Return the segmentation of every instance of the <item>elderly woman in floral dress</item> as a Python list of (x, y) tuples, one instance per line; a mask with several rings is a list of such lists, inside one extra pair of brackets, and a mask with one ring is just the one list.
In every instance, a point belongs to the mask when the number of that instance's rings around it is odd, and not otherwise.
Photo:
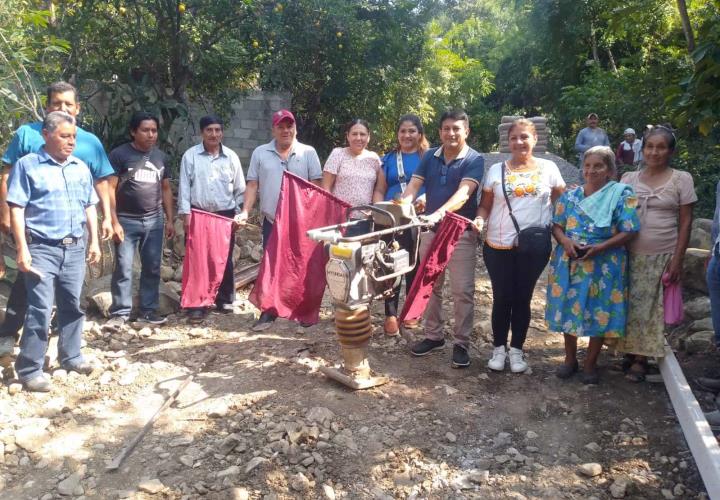
[(597, 359), (605, 338), (618, 338), (624, 336), (628, 293), (628, 259), (625, 244), (633, 238), (641, 226), (636, 211), (637, 200), (631, 187), (612, 181), (616, 174), (614, 152), (606, 146), (597, 146), (586, 150), (583, 162), (584, 185), (565, 192), (556, 203), (553, 221), (553, 234), (558, 243), (552, 255), (547, 295), (546, 321), (550, 330), (564, 333), (565, 360), (555, 374), (560, 378), (568, 378), (578, 371), (577, 340), (578, 336), (590, 336), (590, 341), (584, 363), (582, 381), (586, 384), (598, 384)]

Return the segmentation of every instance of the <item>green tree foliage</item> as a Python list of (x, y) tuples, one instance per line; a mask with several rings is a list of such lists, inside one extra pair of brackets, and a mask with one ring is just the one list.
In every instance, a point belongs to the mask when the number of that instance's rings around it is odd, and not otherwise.
[(38, 1), (6, 0), (0, 3), (0, 115), (5, 118), (0, 124), (0, 147), (4, 147), (8, 142), (15, 127), (21, 122), (41, 119), (44, 95), (43, 79), (47, 76), (55, 74), (59, 68), (59, 56), (63, 56), (68, 52), (69, 46), (68, 42), (51, 34), (48, 29), (52, 20), (52, 12), (44, 8), (44, 3)]
[(377, 138), (375, 147), (382, 150), (390, 144), (394, 123), (402, 113), (418, 110), (418, 89), (424, 84), (417, 70), (424, 53), (424, 2), (398, 0), (296, 0), (288, 2), (266, 5), (257, 39), (260, 46), (266, 49), (260, 82), (264, 89), (289, 91), (293, 97), (293, 107), (300, 121), (299, 129), (302, 139), (319, 146), (322, 153), (343, 142), (342, 125), (352, 118), (359, 117), (369, 120)]
[[(438, 114), (449, 107), (464, 107), (471, 116), (471, 143), (480, 150), (491, 151), (497, 146), (497, 126), (503, 114), (542, 115), (549, 117), (553, 151), (573, 160), (573, 139), (590, 111), (598, 112), (615, 146), (628, 125), (640, 130), (646, 123), (672, 122), (681, 138), (676, 163), (696, 174), (700, 194), (709, 195), (717, 178), (712, 160), (717, 151), (720, 110), (720, 0), (552, 0), (291, 0), (5, 0), (0, 6), (0, 112), (17, 119), (28, 119), (40, 108), (36, 83), (65, 78), (80, 85), (88, 122), (110, 146), (125, 136), (125, 125), (132, 110), (144, 108), (162, 115), (161, 137), (187, 112), (186, 103), (191, 100), (229, 114), (231, 101), (247, 89), (285, 90), (291, 93), (302, 139), (316, 146), (323, 154), (343, 141), (342, 124), (354, 116), (370, 120), (374, 132), (373, 148), (380, 151), (392, 146), (396, 119), (409, 111), (421, 115), (434, 139)], [(712, 200), (704, 195), (699, 211), (706, 215)], [(167, 144), (166, 148), (183, 150), (187, 144)]]

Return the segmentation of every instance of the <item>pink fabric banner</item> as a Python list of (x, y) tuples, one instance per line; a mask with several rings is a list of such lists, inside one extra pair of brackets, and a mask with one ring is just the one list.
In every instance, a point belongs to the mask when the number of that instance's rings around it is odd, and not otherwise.
[(183, 263), (181, 307), (186, 308), (208, 307), (213, 305), (226, 268), (228, 255), (233, 233), (232, 227), (233, 219), (198, 210), (192, 208), (189, 231), (186, 237), (186, 251)]
[(400, 321), (413, 320), (421, 318), (429, 301), (435, 282), (445, 269), (451, 257), (455, 247), (462, 234), (467, 228), (471, 221), (457, 214), (447, 212), (440, 223), (427, 253), (421, 262), (406, 298), (400, 317)]
[(308, 238), (305, 233), (311, 229), (345, 222), (345, 214), (350, 205), (302, 178), (285, 171), (273, 227), (261, 264), (258, 277), (248, 299), (262, 311), (272, 313), (278, 316), (310, 324), (318, 323), (320, 307), (326, 284), (325, 276), (326, 254), (322, 244)]

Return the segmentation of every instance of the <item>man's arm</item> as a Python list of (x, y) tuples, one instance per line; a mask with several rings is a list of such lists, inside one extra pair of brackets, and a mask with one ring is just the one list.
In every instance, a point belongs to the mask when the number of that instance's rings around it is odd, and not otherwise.
[(456, 191), (437, 211), (443, 214), (448, 211), (453, 212), (461, 208), (470, 197), (476, 190), (478, 186), (478, 183), (472, 180), (466, 179), (461, 181), (460, 185)]
[(10, 213), (9, 207), (7, 203), (7, 182), (11, 166), (7, 164), (3, 163), (0, 175), (0, 232), (8, 234), (11, 230)]
[(187, 151), (182, 158), (180, 168), (178, 195), (178, 213), (183, 219), (183, 226), (186, 234), (189, 228), (190, 220), (191, 194), (190, 196), (191, 186), (191, 180), (190, 171), (191, 167), (190, 160), (186, 159), (189, 153)]
[(103, 219), (101, 229), (103, 240), (107, 240), (113, 237), (113, 225), (114, 203), (114, 194), (112, 197), (112, 202), (110, 193), (111, 189), (110, 185), (111, 183), (110, 178), (115, 178), (115, 185), (117, 185), (117, 176), (107, 176), (95, 181), (95, 189), (98, 196), (103, 214)]
[(166, 178), (162, 180), (162, 203), (166, 218), (165, 233), (167, 238), (170, 239), (175, 236), (174, 219), (174, 203), (172, 191), (169, 179)]
[(88, 245), (87, 262), (94, 264), (100, 262), (101, 256), (101, 252), (99, 247), (97, 231), (97, 211), (95, 205), (88, 205), (85, 209), (88, 234)]
[(118, 243), (124, 241), (124, 231), (117, 216), (116, 205), (116, 192), (119, 180), (117, 176), (111, 176), (108, 178), (108, 197), (110, 198), (111, 214), (110, 218), (113, 232), (113, 239)]
[(309, 164), (308, 170), (310, 183), (311, 182), (318, 187), (322, 187), (323, 177), (322, 167), (317, 153), (314, 148), (309, 154), (308, 160)]
[(16, 260), (19, 271), (28, 272), (32, 264), (32, 260), (27, 243), (25, 232), (25, 208), (14, 205), (9, 206), (10, 213), (12, 232), (16, 245)]
[(575, 144), (575, 148), (576, 152), (583, 154), (587, 148), (584, 143), (584, 135), (585, 129), (581, 129), (576, 138)]
[(257, 194), (259, 185), (257, 180), (248, 180), (247, 183), (244, 195), (244, 201), (242, 210), (235, 219), (236, 223), (244, 226), (248, 218), (250, 210), (252, 210), (257, 199)]
[(238, 158), (234, 157), (233, 161), (235, 169), (235, 175), (233, 181), (233, 190), (236, 206), (236, 214), (244, 204), (244, 194), (246, 190), (246, 184), (241, 164)]

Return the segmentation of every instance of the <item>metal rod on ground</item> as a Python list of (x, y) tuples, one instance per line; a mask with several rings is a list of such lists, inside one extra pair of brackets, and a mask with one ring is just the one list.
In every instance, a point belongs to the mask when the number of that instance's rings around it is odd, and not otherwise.
[(659, 367), (674, 409), (709, 496), (713, 500), (720, 500), (720, 447), (707, 421), (701, 408), (693, 394), (678, 362), (671, 348), (666, 343), (665, 348), (665, 357), (659, 360)]
[(211, 353), (200, 366), (196, 373), (189, 375), (165, 401), (163, 404), (147, 422), (144, 426), (134, 437), (127, 446), (124, 447), (106, 468), (106, 471), (115, 471), (119, 469), (122, 463), (132, 452), (137, 445), (152, 427), (162, 412), (175, 402), (178, 396), (193, 380), (196, 375), (203, 372), (207, 365), (215, 359), (216, 353)]

